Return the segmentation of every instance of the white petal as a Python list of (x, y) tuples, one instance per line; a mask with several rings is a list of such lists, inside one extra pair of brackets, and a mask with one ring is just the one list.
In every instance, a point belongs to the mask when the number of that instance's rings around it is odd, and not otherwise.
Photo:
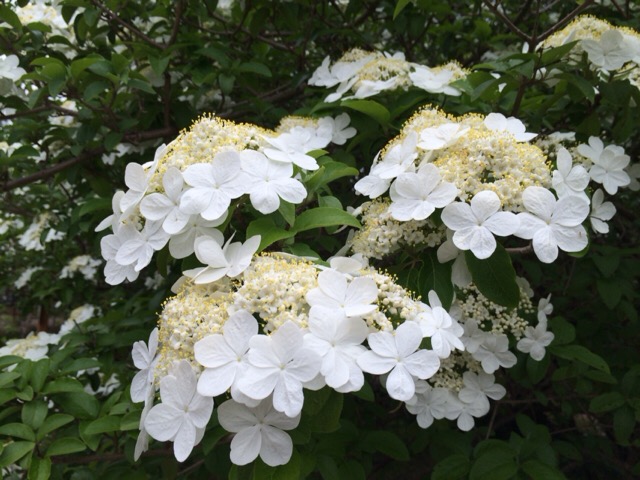
[(231, 442), (231, 447), (230, 458), (233, 463), (237, 465), (245, 465), (253, 461), (258, 457), (262, 444), (261, 425), (255, 425), (251, 427), (244, 429), (235, 435)]

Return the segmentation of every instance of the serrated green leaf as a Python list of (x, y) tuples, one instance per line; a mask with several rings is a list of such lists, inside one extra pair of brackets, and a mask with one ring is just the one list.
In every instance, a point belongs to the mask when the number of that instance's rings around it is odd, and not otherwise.
[(271, 77), (272, 74), (269, 68), (264, 64), (257, 62), (244, 62), (236, 69), (241, 72), (245, 72), (254, 73), (266, 77)]
[(0, 467), (7, 467), (16, 463), (23, 457), (32, 451), (35, 446), (35, 442), (25, 441), (19, 441), (17, 442), (12, 442), (4, 446), (4, 448), (0, 456)]
[(377, 451), (398, 461), (407, 461), (411, 458), (409, 452), (405, 444), (399, 436), (392, 432), (384, 430), (379, 430), (377, 431), (366, 433), (359, 446), (366, 451)]
[(47, 404), (42, 400), (35, 400), (23, 405), (21, 417), (23, 423), (28, 425), (34, 429), (38, 429), (42, 424), (46, 417), (48, 412)]
[(554, 346), (552, 345), (547, 349), (552, 353), (558, 357), (565, 359), (578, 361), (597, 369), (605, 372), (610, 373), (609, 367), (606, 361), (601, 357), (599, 355), (595, 354), (585, 347), (580, 345), (572, 345)]
[(79, 439), (75, 437), (64, 437), (55, 440), (51, 444), (47, 449), (46, 456), (49, 457), (59, 455), (63, 455), (85, 451), (87, 447), (84, 442)]
[(343, 100), (340, 105), (347, 108), (358, 111), (372, 118), (383, 126), (388, 125), (390, 118), (390, 113), (386, 107), (376, 101), (370, 100)]
[(120, 427), (121, 417), (117, 416), (106, 416), (97, 419), (89, 424), (85, 429), (84, 432), (87, 435), (91, 435), (110, 432), (118, 431)]
[(28, 473), (27, 480), (49, 480), (51, 473), (51, 460), (48, 458), (41, 458), (36, 457), (32, 458)]
[(103, 57), (99, 55), (93, 55), (78, 59), (71, 62), (70, 67), (70, 72), (72, 77), (76, 79), (80, 76), (80, 74), (97, 62), (103, 60), (101, 61), (106, 61)]
[(594, 398), (590, 401), (589, 410), (594, 413), (602, 413), (617, 409), (618, 408), (625, 404), (625, 399), (623, 395), (618, 392), (608, 392)]
[(501, 245), (497, 244), (496, 250), (489, 258), (482, 260), (476, 258), (471, 251), (465, 251), (465, 258), (474, 283), (480, 292), (491, 301), (509, 308), (515, 308), (519, 304), (520, 298), (520, 290), (516, 281), (516, 275), (509, 255)]
[(35, 435), (33, 430), (27, 425), (23, 423), (7, 423), (9, 424), (0, 425), (0, 435), (4, 435), (31, 441), (35, 441)]
[(70, 423), (74, 420), (73, 416), (65, 414), (55, 413), (45, 419), (41, 426), (37, 431), (37, 440), (39, 441), (51, 432), (56, 430), (61, 427)]
[(313, 209), (307, 210), (300, 214), (296, 219), (294, 227), (295, 233), (299, 232), (323, 227), (347, 225), (360, 228), (360, 222), (352, 215), (347, 212), (340, 209), (328, 207), (319, 207)]
[(100, 406), (98, 400), (93, 396), (84, 392), (75, 392), (71, 393), (63, 393), (55, 397), (55, 401), (65, 412), (81, 419), (94, 419), (98, 414)]
[(571, 324), (561, 317), (555, 317), (550, 320), (550, 329), (554, 335), (553, 345), (565, 345), (570, 343), (574, 341), (575, 337), (575, 327)]
[(468, 456), (460, 454), (454, 454), (437, 463), (434, 468), (431, 476), (431, 480), (454, 480), (466, 478), (470, 467), (470, 462)]
[(541, 63), (543, 66), (548, 65), (555, 62), (563, 57), (570, 52), (573, 48), (578, 42), (574, 41), (565, 44), (558, 47), (551, 48), (542, 50), (541, 59)]
[(429, 291), (434, 290), (437, 294), (444, 308), (448, 310), (453, 300), (454, 294), (453, 284), (451, 280), (451, 263), (442, 264), (438, 261), (435, 249), (427, 249), (422, 257), (423, 262), (417, 277), (417, 292), (423, 299), (427, 298)]
[[(328, 397), (320, 409), (313, 415), (303, 412), (303, 420), (306, 428), (311, 432), (328, 433), (335, 431), (340, 427), (340, 416), (342, 411), (343, 401), (343, 394), (342, 394), (326, 387), (324, 388), (329, 391)], [(305, 392), (305, 397), (308, 395)], [(306, 405), (306, 397), (305, 402)]]
[(295, 231), (289, 231), (275, 225), (273, 221), (270, 217), (262, 217), (250, 223), (247, 228), (247, 238), (257, 235), (261, 235), (261, 240), (258, 252), (262, 251), (266, 247), (278, 241), (295, 236)]
[(488, 448), (471, 466), (469, 480), (507, 480), (513, 478), (519, 468), (514, 458), (513, 452), (509, 449), (505, 448)]
[(412, 0), (398, 0), (395, 7), (393, 15), (393, 19), (395, 20), (396, 18), (404, 9), (410, 2)]
[(521, 469), (533, 480), (566, 480), (565, 475), (559, 470), (538, 460), (528, 460), (522, 464)]
[(278, 209), (278, 213), (280, 213), (289, 226), (293, 226), (296, 220), (295, 213), (295, 205), (291, 203), (285, 201), (281, 201)]
[(132, 79), (134, 78), (128, 80), (128, 86), (147, 93), (155, 95), (156, 93), (152, 86), (148, 82), (138, 79)]

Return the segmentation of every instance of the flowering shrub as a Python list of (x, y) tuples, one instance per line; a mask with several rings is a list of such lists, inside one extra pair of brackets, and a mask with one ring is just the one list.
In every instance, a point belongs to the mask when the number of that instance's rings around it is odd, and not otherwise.
[(0, 8), (3, 205), (1, 213), (4, 319), (24, 318), (2, 333), (8, 340), (0, 350), (0, 467), (8, 478), (155, 476), (254, 478), (382, 478), (411, 475), (439, 478), (562, 478), (601, 470), (603, 478), (638, 475), (636, 423), (640, 396), (637, 345), (637, 207), (640, 38), (631, 11), (587, 1), (578, 6), (478, 2), (305, 2), (86, 2), (22, 2)]

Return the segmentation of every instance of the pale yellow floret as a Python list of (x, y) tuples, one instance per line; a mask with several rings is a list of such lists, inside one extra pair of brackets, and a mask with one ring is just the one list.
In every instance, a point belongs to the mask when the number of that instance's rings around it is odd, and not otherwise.
[(409, 78), (409, 73), (411, 69), (411, 64), (404, 59), (390, 58), (383, 56), (377, 56), (362, 67), (358, 74), (359, 80), (352, 89), (357, 90), (361, 80), (378, 81), (384, 81), (397, 76), (396, 87), (408, 87), (412, 84)]
[(318, 127), (318, 118), (306, 117), (302, 116), (290, 115), (291, 116), (286, 116), (281, 119), (279, 124), (274, 131), (279, 134), (287, 132), (291, 130), (296, 127), (299, 127), (317, 129)]
[(309, 307), (306, 302), (305, 297), (308, 291), (318, 286), (317, 278), (318, 270), (313, 264), (305, 259), (287, 256), (282, 256), (275, 253), (265, 253), (255, 258), (249, 268), (244, 272), (242, 285), (238, 287), (237, 292), (234, 296), (235, 305), (239, 308), (258, 314), (265, 323), (264, 331), (270, 332), (275, 330), (287, 321), (291, 320), (303, 328), (307, 328)]
[(406, 245), (423, 245), (434, 247), (442, 243), (445, 237), (445, 230), (443, 226), (438, 227), (429, 219), (418, 221), (413, 220), (402, 222), (393, 219), (388, 211), (390, 203), (389, 199), (377, 199), (362, 205), (362, 228), (356, 232), (350, 242), (351, 249), (355, 253), (359, 253), (368, 258), (375, 258), (380, 259), (399, 250)]
[(353, 48), (345, 53), (336, 63), (345, 62), (356, 62), (364, 59), (370, 57), (383, 57), (383, 54), (377, 52), (373, 52), (367, 51), (357, 48)]
[(264, 136), (270, 137), (277, 136), (276, 132), (249, 123), (237, 123), (217, 117), (212, 114), (205, 114), (195, 121), (190, 128), (182, 131), (177, 138), (168, 145), (166, 151), (160, 160), (156, 172), (150, 180), (150, 191), (162, 191), (162, 177), (168, 168), (175, 167), (182, 171), (191, 165), (199, 163), (210, 163), (217, 153), (230, 150), (241, 151), (245, 149), (252, 149), (256, 150), (267, 145)]
[(550, 36), (541, 44), (541, 48), (552, 48), (561, 46), (572, 41), (588, 39), (598, 40), (603, 33), (615, 27), (608, 22), (589, 15), (582, 15), (573, 20), (569, 25)]
[(431, 72), (437, 73), (444, 70), (452, 73), (453, 75), (450, 82), (466, 78), (471, 72), (470, 70), (463, 68), (459, 62), (453, 60), (441, 65), (431, 68)]

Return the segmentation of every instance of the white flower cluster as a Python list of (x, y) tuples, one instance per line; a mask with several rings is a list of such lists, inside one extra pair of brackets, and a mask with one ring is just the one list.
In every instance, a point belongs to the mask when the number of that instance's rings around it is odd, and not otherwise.
[[(506, 391), (495, 383), (494, 374), (499, 367), (510, 368), (517, 359), (509, 350), (509, 338), (520, 340), (519, 349), (538, 357), (554, 336), (549, 332), (532, 330), (518, 314), (487, 301), (476, 291), (463, 303), (456, 303), (449, 314), (434, 291), (429, 293), (429, 305), (416, 299), (389, 276), (379, 272), (354, 257), (333, 257), (328, 268), (291, 255), (264, 254), (250, 258), (235, 280), (215, 275), (207, 282), (186, 281), (177, 295), (165, 303), (158, 328), (152, 332), (148, 344), (136, 342), (132, 351), (135, 366), (140, 370), (132, 381), (131, 396), (134, 402), (145, 402), (135, 454), (137, 459), (148, 446), (149, 436), (161, 441), (173, 441), (175, 458), (183, 462), (201, 439), (214, 407), (214, 397), (224, 395), (230, 398), (217, 407), (218, 421), (229, 433), (236, 433), (231, 443), (231, 461), (242, 466), (259, 457), (271, 467), (289, 462), (292, 452), (292, 440), (286, 432), (298, 426), (304, 402), (304, 389), (316, 390), (326, 386), (342, 393), (359, 391), (364, 385), (364, 373), (381, 375), (389, 397), (404, 402), (425, 429), (435, 417), (456, 420), (463, 431), (472, 428), (474, 419), (489, 412), (489, 398), (500, 399)], [(518, 311), (536, 315), (525, 292)], [(156, 389), (160, 391), (160, 403), (156, 403)]]
[[(567, 149), (557, 150), (556, 158), (557, 169), (551, 172), (540, 149), (528, 143), (536, 135), (526, 132), (525, 126), (517, 119), (493, 113), (484, 117), (473, 114), (455, 118), (427, 107), (406, 123), (399, 136), (392, 140), (378, 155), (369, 173), (355, 184), (356, 191), (375, 200), (388, 192), (390, 203), (373, 218), (366, 219), (364, 230), (353, 238), (357, 239), (373, 225), (382, 223), (387, 215), (400, 222), (414, 222), (427, 220), (437, 209), (441, 209), (441, 220), (451, 232), (439, 252), (440, 262), (456, 259), (453, 282), (463, 287), (469, 281), (460, 280), (465, 277), (460, 251), (469, 250), (479, 259), (489, 258), (496, 249), (496, 237), (513, 236), (531, 241), (535, 254), (543, 263), (551, 263), (558, 257), (558, 251), (579, 252), (588, 245), (587, 233), (582, 224), (589, 216), (594, 232), (606, 233), (615, 209), (600, 190), (595, 191), (590, 199), (586, 191), (590, 181), (600, 183), (609, 194), (615, 194), (619, 188), (630, 185), (631, 178), (625, 170), (631, 160), (622, 147), (611, 145), (605, 146), (598, 137), (590, 137), (588, 145), (579, 145), (576, 150), (587, 166), (573, 165), (572, 156)], [(358, 247), (358, 242), (352, 242), (353, 251), (377, 258), (377, 254)]]
[[(466, 77), (467, 73), (458, 63), (452, 62), (433, 68), (406, 61), (404, 55), (400, 52), (394, 54), (374, 52), (368, 52), (357, 48), (349, 51), (333, 64), (328, 55), (308, 80), (309, 85), (328, 88), (337, 87), (336, 91), (325, 98), (325, 102), (333, 102), (343, 99), (361, 99), (370, 97), (385, 91), (391, 91), (401, 88), (405, 90), (413, 86), (431, 93), (443, 93), (447, 95), (458, 96), (461, 92), (450, 84)], [(349, 91), (353, 91), (352, 95), (344, 96)]]
[(90, 255), (81, 255), (73, 258), (69, 262), (62, 270), (60, 273), (59, 278), (72, 278), (77, 271), (87, 280), (93, 281), (97, 272), (97, 268), (102, 262), (101, 260), (92, 258)]
[(357, 133), (349, 124), (348, 114), (342, 114), (335, 118), (325, 117), (315, 120), (291, 116), (277, 131), (270, 131), (251, 125), (239, 124), (205, 116), (167, 146), (158, 147), (153, 161), (145, 164), (129, 163), (125, 173), (126, 192), (118, 191), (112, 201), (113, 213), (97, 226), (97, 231), (111, 227), (113, 232), (101, 240), (102, 255), (106, 261), (105, 276), (108, 284), (119, 284), (126, 279), (133, 281), (150, 262), (154, 252), (168, 245), (172, 257), (180, 259), (195, 253), (199, 260), (208, 267), (190, 271), (188, 275), (196, 279), (196, 283), (206, 283), (225, 275), (233, 278), (244, 269), (242, 262), (258, 249), (259, 237), (245, 244), (226, 242), (217, 227), (224, 222), (233, 201), (244, 195), (248, 195), (252, 206), (261, 213), (266, 214), (276, 211), (282, 200), (295, 204), (303, 202), (307, 195), (305, 187), (294, 175), (297, 170), (314, 170), (319, 168), (315, 158), (307, 153), (326, 147), (331, 142), (342, 144)]
[(569, 58), (579, 61), (582, 54), (586, 53), (589, 61), (595, 69), (612, 74), (627, 76), (636, 87), (640, 88), (640, 77), (638, 73), (640, 66), (640, 34), (634, 30), (626, 27), (616, 27), (605, 21), (589, 15), (582, 15), (573, 20), (568, 26), (552, 35), (539, 45), (539, 48), (549, 48), (561, 46), (574, 41), (578, 42), (571, 52)]

